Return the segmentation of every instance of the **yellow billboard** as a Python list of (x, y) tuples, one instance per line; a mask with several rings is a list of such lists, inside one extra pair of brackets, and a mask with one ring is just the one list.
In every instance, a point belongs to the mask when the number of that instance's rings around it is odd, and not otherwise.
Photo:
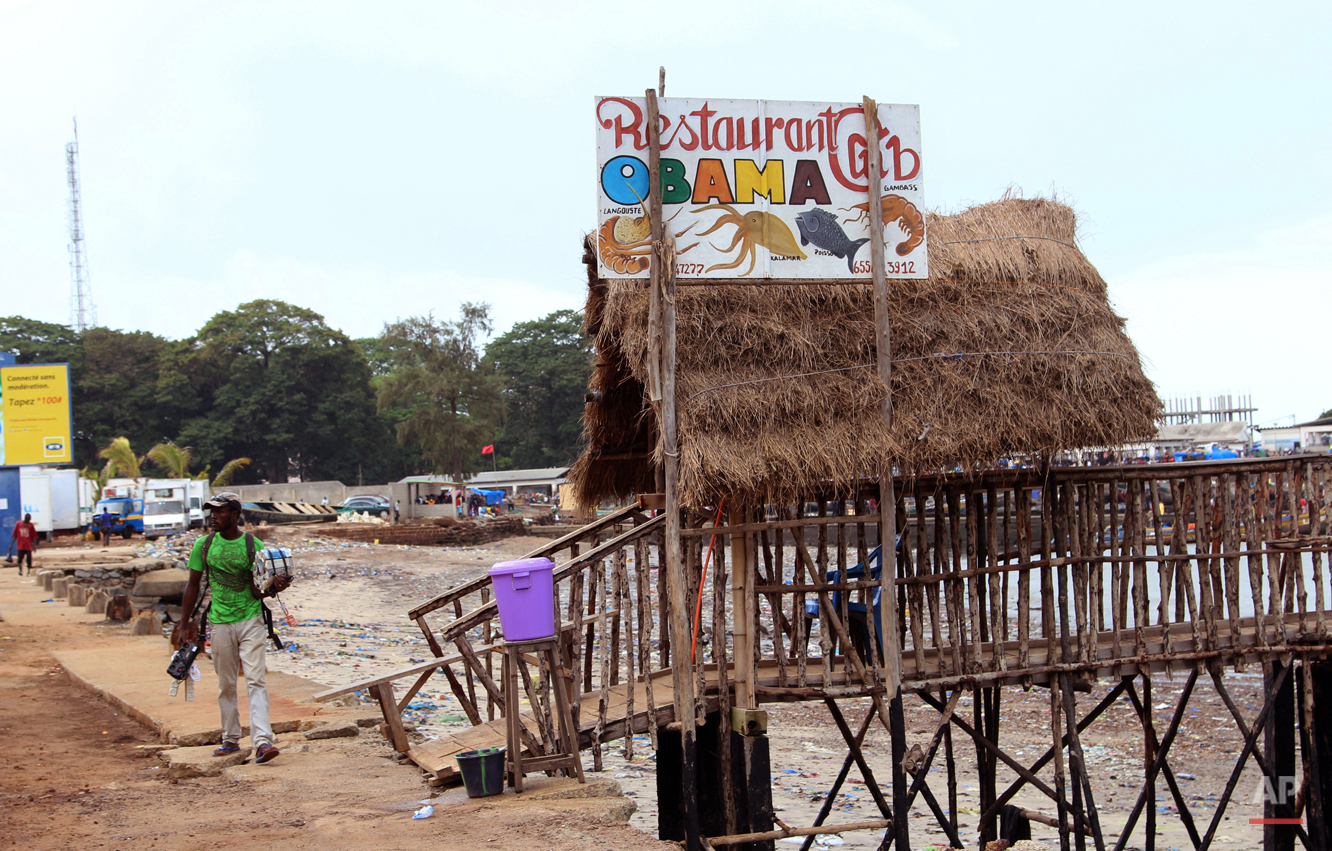
[(32, 365), (0, 367), (0, 465), (6, 466), (73, 463), (72, 424), (69, 384), (69, 369), (67, 364), (38, 364)]

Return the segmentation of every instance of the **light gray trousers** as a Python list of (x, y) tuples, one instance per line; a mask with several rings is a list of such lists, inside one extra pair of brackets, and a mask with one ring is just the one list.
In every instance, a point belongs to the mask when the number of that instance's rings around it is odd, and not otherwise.
[(219, 698), (224, 742), (238, 743), (242, 735), (238, 701), (237, 679), (243, 666), (247, 687), (247, 701), (252, 745), (273, 744), (273, 738), (269, 718), (269, 702), (265, 684), (267, 631), (261, 615), (233, 624), (211, 624), (210, 641), (215, 670), (219, 685)]

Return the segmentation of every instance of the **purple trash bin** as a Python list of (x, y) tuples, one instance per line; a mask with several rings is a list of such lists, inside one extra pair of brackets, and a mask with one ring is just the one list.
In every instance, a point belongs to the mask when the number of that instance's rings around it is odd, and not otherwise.
[(553, 562), (545, 558), (534, 558), (497, 563), (489, 570), (499, 611), (505, 641), (517, 641), (549, 637), (555, 635), (553, 584)]

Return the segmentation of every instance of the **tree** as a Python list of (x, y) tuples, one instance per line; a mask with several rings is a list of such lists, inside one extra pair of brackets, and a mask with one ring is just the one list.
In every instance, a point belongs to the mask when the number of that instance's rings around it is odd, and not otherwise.
[(115, 468), (114, 461), (108, 461), (100, 470), (93, 466), (89, 466), (80, 470), (79, 477), (93, 482), (95, 491), (94, 500), (100, 500), (109, 479), (113, 477)]
[(379, 341), (392, 371), (379, 379), (377, 398), (380, 412), (398, 412), (397, 436), (400, 443), (417, 442), (437, 472), (451, 471), (457, 480), (477, 466), (481, 444), (489, 442), (502, 415), (501, 380), (482, 360), (478, 339), (492, 330), (488, 304), (464, 303), (457, 321), (436, 320), (432, 315), (413, 317), (386, 325)]
[(251, 459), (246, 457), (243, 457), (230, 460), (225, 464), (211, 483), (211, 487), (216, 488), (222, 488), (230, 485), (236, 472), (242, 468), (251, 464)]
[(18, 316), (0, 318), (0, 351), (13, 352), (19, 364), (40, 363), (68, 363), (72, 365), (81, 362), (81, 343), (77, 334), (65, 326), (33, 320)]
[(80, 365), (72, 377), (73, 412), (77, 433), (75, 448), (90, 452), (118, 435), (127, 437), (132, 444), (150, 446), (166, 441), (169, 435), (178, 434), (179, 420), (160, 403), (158, 386), (163, 357), (178, 344), (146, 332), (123, 332), (100, 327), (89, 329), (79, 336), (81, 348)]
[(99, 459), (107, 460), (109, 468), (127, 478), (139, 479), (141, 474), (141, 466), (145, 458), (141, 456), (136, 456), (128, 439), (122, 436), (114, 439), (99, 452)]
[(1327, 409), (1323, 413), (1319, 415), (1318, 419), (1324, 419), (1332, 417), (1332, 409)]
[(285, 482), (293, 474), (304, 480), (325, 478), (355, 481), (363, 460), (390, 437), (375, 410), (369, 368), (360, 349), (344, 334), (328, 327), (316, 312), (278, 301), (260, 300), (215, 315), (175, 358), (170, 373), (159, 382), (159, 387), (191, 386), (201, 399), (200, 412), (182, 423), (179, 437), (193, 446), (200, 461), (211, 464), (243, 456), (257, 459), (258, 472), (272, 482)]
[(169, 443), (160, 443), (151, 448), (146, 455), (151, 460), (165, 473), (167, 478), (190, 478), (189, 468), (192, 451), (191, 447), (184, 447)]
[(486, 358), (505, 382), (505, 424), (495, 440), (498, 449), (514, 467), (523, 468), (562, 466), (572, 463), (581, 450), (584, 398), (592, 368), (592, 348), (582, 332), (582, 314), (572, 310), (560, 310), (538, 320), (519, 323), (487, 345)]

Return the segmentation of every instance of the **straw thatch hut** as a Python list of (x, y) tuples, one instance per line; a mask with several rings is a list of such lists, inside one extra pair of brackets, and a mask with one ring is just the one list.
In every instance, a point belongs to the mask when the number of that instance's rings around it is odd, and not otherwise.
[[(681, 503), (698, 508), (726, 494), (749, 502), (780, 501), (811, 490), (842, 489), (876, 473), (885, 457), (902, 471), (985, 467), (1006, 454), (1120, 444), (1153, 436), (1161, 404), (1107, 295), (1106, 283), (1076, 245), (1075, 213), (1051, 199), (1006, 199), (953, 214), (928, 216), (930, 279), (890, 281), (894, 423), (889, 432), (880, 417), (882, 387), (874, 367), (872, 287), (868, 285), (679, 287), (677, 299), (677, 384)], [(647, 400), (649, 290), (643, 281), (600, 281), (589, 237), (586, 329), (599, 354), (584, 422), (589, 443), (569, 476), (584, 504), (653, 490), (657, 445), (656, 414)]]

